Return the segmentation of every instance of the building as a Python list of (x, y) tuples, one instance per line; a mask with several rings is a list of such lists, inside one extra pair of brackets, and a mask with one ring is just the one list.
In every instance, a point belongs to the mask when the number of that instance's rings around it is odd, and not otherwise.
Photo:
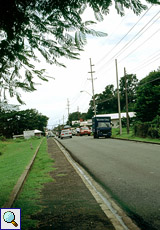
[[(96, 116), (110, 116), (111, 117), (112, 127), (115, 128), (119, 127), (119, 113), (115, 113), (111, 114), (101, 114)], [(131, 118), (135, 117), (135, 112), (128, 112), (129, 117)], [(122, 113), (121, 114), (121, 119), (124, 118), (126, 118), (126, 112)]]
[(29, 139), (31, 137), (36, 136), (41, 137), (42, 133), (42, 131), (38, 130), (25, 130), (27, 131), (23, 131), (23, 135), (25, 139)]
[[(113, 113), (111, 114), (100, 114), (98, 115), (97, 113), (97, 116), (107, 116), (111, 117), (112, 127), (115, 128), (119, 127), (119, 113)], [(86, 126), (91, 127), (92, 125), (92, 119), (84, 121), (72, 121), (72, 125), (77, 124), (80, 126)], [(136, 112), (128, 112), (129, 117), (132, 118), (136, 116), (135, 113)], [(121, 115), (121, 119), (124, 118), (126, 118), (126, 112), (122, 112)]]

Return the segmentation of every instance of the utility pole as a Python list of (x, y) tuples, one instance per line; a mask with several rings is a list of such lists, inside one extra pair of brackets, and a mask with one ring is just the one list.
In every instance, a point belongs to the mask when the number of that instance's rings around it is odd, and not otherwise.
[(67, 99), (67, 103), (68, 115), (68, 123), (69, 121), (69, 109), (70, 105), (69, 104), (69, 99)]
[(118, 70), (117, 63), (117, 59), (115, 59), (116, 71), (116, 75), (117, 85), (117, 89), (118, 103), (118, 107), (119, 117), (119, 121), (120, 135), (122, 134), (122, 128), (121, 119), (121, 115), (120, 100), (119, 90), (118, 75)]
[(126, 103), (126, 112), (127, 126), (127, 134), (129, 134), (129, 121), (128, 108), (128, 94), (127, 89), (128, 91), (127, 87), (127, 83), (126, 74), (126, 70), (124, 66), (124, 70), (125, 84), (125, 89)]
[(79, 111), (79, 106), (77, 106), (78, 118), (79, 121), (80, 119), (79, 114), (80, 116)]
[(94, 110), (94, 114), (96, 117), (96, 106), (95, 101), (94, 88), (94, 81), (96, 78), (93, 79), (93, 73), (94, 73), (96, 72), (92, 70), (92, 66), (94, 66), (91, 61), (91, 57), (90, 59), (90, 72), (88, 73), (91, 73), (91, 79), (87, 79), (90, 80), (91, 80), (92, 84), (92, 94), (93, 100)]
[(64, 125), (64, 114), (63, 116), (63, 127)]

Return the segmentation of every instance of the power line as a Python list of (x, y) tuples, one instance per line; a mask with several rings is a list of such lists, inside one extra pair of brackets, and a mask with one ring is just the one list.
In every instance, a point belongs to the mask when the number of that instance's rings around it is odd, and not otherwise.
[[(115, 46), (102, 58), (101, 59), (98, 63), (103, 60), (117, 47), (122, 41), (134, 28), (142, 19), (148, 12), (152, 7), (152, 5), (140, 18), (134, 25), (134, 26), (131, 27), (129, 31), (125, 34)], [(114, 55), (113, 59), (115, 57)]]
[(124, 60), (138, 49), (142, 46), (156, 34), (160, 31), (160, 29), (159, 29), (154, 33), (142, 43), (136, 48), (129, 53), (129, 54), (119, 61), (120, 62), (122, 62)]
[[(117, 27), (118, 29), (124, 20), (125, 18), (126, 20), (126, 16), (127, 17), (129, 13), (126, 15), (125, 16), (121, 21), (113, 32), (108, 36), (107, 37), (106, 41), (105, 39), (105, 44), (106, 42), (115, 32), (116, 30), (117, 32)], [(98, 64), (104, 59), (106, 55), (104, 57), (99, 60), (96, 64), (96, 65), (100, 65)]]
[(144, 68), (146, 65), (150, 64), (150, 60), (151, 61), (152, 61), (151, 64), (153, 61), (151, 60), (155, 59), (158, 55), (159, 56), (160, 54), (159, 52), (157, 55), (153, 56), (154, 54), (160, 51), (159, 49), (158, 51), (153, 54), (150, 56), (148, 57), (150, 58), (145, 59), (142, 63), (142, 64), (130, 70), (130, 72), (134, 71), (133, 72), (140, 69)]
[[(115, 56), (117, 57), (132, 45), (133, 45), (133, 43), (139, 39), (142, 35), (143, 34), (160, 18), (160, 16), (147, 28), (146, 29), (143, 33), (140, 34), (140, 32), (141, 32), (145, 29), (146, 25), (147, 27), (148, 25), (160, 12), (160, 11), (145, 25), (131, 40), (123, 47), (122, 48)], [(136, 36), (139, 35), (138, 37)]]
[[(120, 54), (119, 53), (123, 54), (121, 53), (125, 52), (123, 50), (136, 36), (150, 23), (160, 12), (159, 10), (157, 14), (156, 12), (156, 14), (142, 29), (133, 37), (134, 38), (130, 40), (125, 46), (121, 48), (121, 50), (117, 52), (114, 56), (109, 59), (111, 60), (109, 60), (104, 64), (107, 64), (113, 60), (114, 58), (119, 56)], [(150, 29), (150, 27), (153, 23), (146, 29), (146, 31), (149, 27)], [(141, 35), (135, 40), (136, 41)], [(159, 18), (155, 20), (156, 22)], [(144, 33), (143, 31), (142, 35)], [(128, 48), (127, 46), (126, 50)], [(130, 55), (126, 56), (127, 57)]]
[(157, 78), (150, 81), (139, 85), (139, 86), (143, 86), (144, 85), (155, 81), (160, 79), (160, 77)]

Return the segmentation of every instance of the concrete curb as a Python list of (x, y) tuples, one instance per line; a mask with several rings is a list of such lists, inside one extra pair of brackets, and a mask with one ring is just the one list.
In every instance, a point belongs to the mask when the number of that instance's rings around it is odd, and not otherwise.
[(114, 139), (128, 141), (137, 142), (141, 143), (154, 144), (160, 145), (160, 143), (153, 142), (145, 141), (134, 140), (130, 139), (120, 138), (115, 137), (111, 137), (111, 139)]
[(44, 138), (43, 138), (40, 143), (35, 152), (33, 157), (32, 158), (30, 162), (27, 166), (22, 174), (19, 178), (11, 193), (8, 201), (4, 204), (2, 208), (11, 208), (18, 195), (19, 194), (22, 187), (25, 181), (25, 180), (27, 177), (35, 159)]

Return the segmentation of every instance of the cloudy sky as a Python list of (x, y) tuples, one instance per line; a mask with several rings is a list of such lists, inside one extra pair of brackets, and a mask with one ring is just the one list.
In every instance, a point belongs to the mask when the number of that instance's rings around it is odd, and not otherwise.
[[(132, 11), (127, 11), (124, 17), (118, 16), (113, 6), (110, 11), (109, 15), (105, 17), (104, 21), (96, 24), (94, 27), (97, 31), (103, 31), (109, 35), (105, 37), (95, 37), (89, 36), (83, 53), (81, 51), (80, 60), (73, 60), (63, 59), (63, 63), (68, 67), (66, 68), (47, 65), (43, 60), (40, 64), (42, 68), (46, 68), (49, 75), (56, 79), (48, 82), (41, 82), (42, 84), (38, 86), (36, 91), (32, 93), (22, 93), (22, 97), (26, 104), (25, 106), (21, 106), (20, 109), (28, 109), (32, 108), (36, 109), (43, 114), (49, 117), (48, 127), (52, 128), (60, 123), (66, 122), (68, 117), (67, 100), (69, 101), (69, 113), (75, 112), (79, 109), (80, 112), (87, 112), (92, 92), (92, 88), (91, 81), (87, 79), (90, 78), (90, 57), (93, 65), (94, 77), (94, 85), (95, 93), (101, 93), (107, 85), (112, 84), (116, 87), (116, 78), (115, 59), (117, 59), (118, 65), (118, 74), (119, 80), (124, 74), (124, 66), (127, 72), (136, 74), (139, 80), (146, 76), (150, 71), (155, 70), (160, 66), (159, 62), (160, 54), (160, 6), (152, 6), (148, 11), (144, 12), (139, 16), (134, 15)], [(89, 9), (84, 15), (84, 20), (89, 20), (94, 19), (92, 12)], [(86, 91), (82, 93), (79, 91)]]

